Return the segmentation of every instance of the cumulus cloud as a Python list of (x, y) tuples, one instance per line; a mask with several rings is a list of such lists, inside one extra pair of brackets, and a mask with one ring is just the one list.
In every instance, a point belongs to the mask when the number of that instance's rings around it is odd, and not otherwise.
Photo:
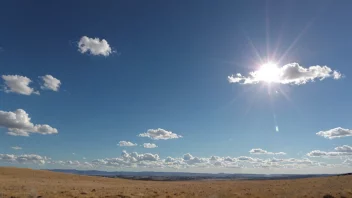
[(185, 154), (183, 158), (176, 158), (168, 157), (165, 159), (160, 159), (158, 155), (149, 153), (141, 154), (135, 153), (137, 152), (129, 153), (123, 150), (121, 157), (115, 158), (101, 159), (93, 160), (92, 164), (99, 166), (122, 167), (128, 167), (151, 168), (165, 168), (165, 167), (178, 169), (182, 168), (197, 167), (214, 167), (218, 166), (223, 165), (222, 158), (211, 162), (209, 158), (194, 157), (190, 154)]
[(10, 135), (17, 136), (28, 136), (32, 133), (36, 133), (44, 135), (51, 134), (57, 134), (58, 130), (46, 124), (32, 124), (31, 119), (27, 113), (22, 109), (17, 109), (16, 111), (12, 112), (0, 111), (0, 127), (7, 128), (8, 128), (8, 132), (6, 132)]
[(295, 158), (281, 159), (274, 158), (270, 159), (262, 160), (260, 163), (254, 164), (254, 167), (260, 168), (273, 169), (271, 168), (290, 169), (297, 169), (311, 167), (315, 167), (322, 166), (323, 163), (315, 161), (309, 160), (311, 159), (305, 158), (299, 159)]
[(100, 40), (99, 38), (90, 38), (86, 36), (83, 36), (78, 43), (78, 51), (82, 53), (89, 53), (93, 55), (97, 55), (108, 56), (113, 52), (110, 46), (106, 40), (104, 39)]
[(336, 151), (341, 152), (351, 152), (352, 154), (352, 147), (347, 145), (342, 145), (344, 146), (336, 147), (335, 149)]
[(21, 150), (22, 148), (23, 147), (15, 146), (10, 148), (13, 148), (11, 149), (17, 150)]
[(89, 162), (82, 162), (75, 160), (63, 161), (59, 160), (61, 161), (51, 161), (47, 162), (48, 164), (57, 165), (65, 166), (73, 168), (94, 168), (93, 164)]
[[(345, 167), (350, 164), (350, 160), (343, 161), (339, 164), (329, 164), (325, 162), (314, 161), (308, 158), (303, 158), (299, 159), (293, 158), (274, 158), (262, 159), (243, 156), (237, 157), (223, 157), (219, 156), (203, 157), (194, 156), (189, 153), (187, 153), (180, 157), (168, 157), (162, 160), (157, 154), (147, 153), (139, 153), (135, 152), (129, 153), (127, 151), (123, 151), (120, 156), (115, 158), (95, 159), (90, 162), (70, 161), (53, 161), (48, 159), (44, 159), (47, 164), (53, 164), (71, 167), (72, 168), (96, 168), (100, 169), (111, 168), (135, 168), (139, 170), (142, 168), (153, 169), (158, 169), (158, 170), (167, 168), (178, 169), (197, 169), (201, 168), (203, 170), (208, 169), (214, 170), (234, 169), (232, 168), (241, 169), (278, 169), (281, 173), (285, 168), (289, 171), (306, 168), (332, 167), (335, 168), (341, 166)], [(11, 156), (2, 157), (8, 161), (13, 161)]]
[(92, 164), (96, 166), (120, 167), (137, 167), (143, 163), (145, 164), (141, 166), (143, 166), (147, 165), (144, 162), (155, 164), (156, 162), (160, 161), (160, 158), (158, 154), (154, 154), (148, 153), (140, 154), (136, 152), (128, 153), (127, 151), (123, 151), (120, 157), (114, 158), (97, 159), (92, 161)]
[(203, 164), (203, 166), (206, 165), (207, 162), (209, 162), (209, 160), (205, 158), (195, 157), (193, 156), (189, 153), (183, 155), (183, 160), (181, 162), (185, 163), (189, 165), (193, 165), (198, 164), (199, 167), (199, 164)]
[(246, 156), (241, 156), (237, 158), (236, 159), (236, 160), (242, 162), (257, 163), (263, 162), (263, 160), (259, 158), (254, 158)]
[(224, 161), (230, 162), (234, 162), (237, 160), (234, 158), (232, 158), (228, 156), (224, 158)]
[[(249, 84), (256, 84), (262, 82), (266, 82), (269, 76), (272, 83), (287, 84), (291, 84), (300, 85), (305, 84), (308, 82), (312, 82), (316, 80), (323, 80), (327, 78), (340, 79), (342, 75), (339, 71), (333, 70), (327, 66), (311, 66), (307, 68), (302, 66), (297, 63), (290, 63), (285, 65), (274, 70), (262, 71), (264, 70), (259, 69), (255, 71), (250, 72), (248, 76), (244, 76), (238, 72), (236, 75), (228, 76), (228, 80), (230, 83)], [(266, 72), (271, 72), (271, 74), (267, 74)]]
[(60, 80), (56, 78), (51, 75), (44, 75), (46, 76), (41, 76), (39, 77), (43, 82), (42, 86), (41, 84), (41, 89), (45, 89), (54, 91), (58, 91), (60, 87), (61, 83), (61, 81)]
[(48, 158), (40, 156), (41, 155), (31, 154), (27, 155), (22, 155), (4, 154), (0, 154), (0, 162), (9, 163), (13, 163), (30, 164), (45, 164), (46, 160), (48, 160)]
[[(205, 164), (202, 166), (206, 166), (209, 161), (207, 158), (194, 157), (188, 160), (185, 160), (186, 163), (190, 165), (199, 164)], [(216, 163), (215, 161), (214, 163)]]
[(325, 131), (321, 131), (317, 133), (316, 134), (316, 135), (321, 136), (328, 139), (332, 139), (345, 137), (352, 136), (352, 130), (348, 129), (340, 128), (342, 127), (339, 127)]
[(156, 144), (152, 143), (144, 143), (143, 146), (145, 148), (157, 148), (158, 146)]
[(120, 141), (118, 145), (121, 147), (126, 147), (137, 146), (137, 144), (127, 141)]
[(139, 137), (146, 137), (150, 138), (154, 140), (164, 140), (173, 139), (182, 138), (182, 136), (177, 134), (170, 131), (165, 130), (160, 128), (156, 129), (150, 129), (145, 133), (143, 133), (139, 134)]
[(169, 156), (165, 159), (166, 164), (167, 163), (176, 161), (175, 160), (175, 159)]
[(260, 155), (258, 154), (274, 155), (286, 155), (286, 153), (282, 152), (278, 152), (274, 153), (276, 152), (271, 152), (264, 150), (260, 148), (253, 148), (255, 149), (251, 149), (250, 152), (249, 150), (250, 154), (256, 154)]
[(307, 154), (307, 156), (312, 157), (336, 157), (341, 156), (341, 153), (339, 152), (327, 152), (318, 150), (314, 150), (312, 151)]
[(336, 157), (347, 156), (351, 156), (352, 154), (352, 147), (347, 145), (342, 145), (344, 146), (336, 147), (335, 150), (336, 151), (328, 152), (317, 150), (312, 151), (308, 153), (307, 152), (307, 156), (312, 157)]
[(29, 85), (32, 81), (28, 77), (17, 75), (2, 75), (2, 79), (4, 80), (5, 84), (5, 91), (6, 93), (10, 93), (10, 92), (24, 95), (39, 94), (39, 92), (34, 90), (33, 88), (29, 87)]
[(185, 160), (189, 160), (193, 158), (193, 156), (189, 153), (185, 154), (184, 153), (183, 159)]

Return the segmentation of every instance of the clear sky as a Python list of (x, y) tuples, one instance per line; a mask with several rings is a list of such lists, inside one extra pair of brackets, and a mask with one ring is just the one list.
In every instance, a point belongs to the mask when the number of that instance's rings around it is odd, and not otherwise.
[(42, 1), (9, 1), (0, 3), (0, 75), (0, 165), (39, 168), (66, 168), (107, 170), (220, 172), (291, 173), (327, 173), (352, 171), (352, 94), (350, 90), (352, 71), (350, 63), (352, 47), (350, 20), (352, 1), (252, 1), (163, 1)]

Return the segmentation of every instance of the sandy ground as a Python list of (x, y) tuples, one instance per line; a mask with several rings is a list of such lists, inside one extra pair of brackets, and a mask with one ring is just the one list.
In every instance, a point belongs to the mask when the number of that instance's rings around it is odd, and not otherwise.
[(44, 171), (25, 169), (0, 167), (0, 198), (26, 198), (30, 197), (39, 198), (72, 197), (82, 197), (91, 198), (102, 197), (106, 198), (149, 197), (207, 197), (211, 198), (230, 197), (295, 197), (322, 197), (328, 193), (339, 198), (348, 197), (352, 197), (352, 176), (339, 176), (320, 178), (289, 180), (251, 181), (174, 181), (170, 182), (146, 181), (140, 181), (120, 179), (82, 176)]

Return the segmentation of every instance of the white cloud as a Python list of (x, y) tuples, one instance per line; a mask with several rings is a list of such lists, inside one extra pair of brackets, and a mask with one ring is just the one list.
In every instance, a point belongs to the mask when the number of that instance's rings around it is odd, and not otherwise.
[(307, 156), (312, 157), (336, 157), (347, 156), (351, 156), (352, 154), (352, 147), (347, 145), (342, 145), (344, 146), (336, 147), (335, 150), (337, 151), (332, 152), (328, 152), (317, 150), (312, 151), (308, 153), (307, 152)]
[(5, 92), (8, 93), (12, 92), (24, 95), (39, 94), (39, 92), (34, 90), (33, 88), (29, 87), (29, 85), (32, 81), (27, 77), (18, 75), (2, 75), (2, 79), (4, 80), (5, 84)]
[(170, 162), (174, 162), (175, 160), (175, 159), (169, 156), (169, 158), (168, 156), (165, 160), (165, 162), (169, 163)]
[(46, 163), (53, 165), (58, 165), (65, 166), (73, 168), (92, 168), (94, 167), (92, 163), (88, 162), (81, 162), (76, 160), (72, 161), (72, 160), (67, 161), (63, 161), (59, 160), (60, 161), (49, 161)]
[(51, 75), (44, 75), (46, 76), (41, 76), (38, 78), (42, 79), (43, 83), (41, 87), (41, 89), (46, 89), (54, 91), (58, 91), (60, 87), (61, 83), (61, 81), (60, 80), (56, 78)]
[(18, 136), (28, 136), (32, 133), (36, 133), (44, 135), (51, 134), (57, 134), (58, 130), (57, 129), (45, 124), (44, 125), (38, 124), (34, 125), (31, 121), (31, 119), (27, 113), (22, 109), (17, 109), (16, 111), (12, 112), (0, 111), (0, 127), (8, 128), (8, 133), (9, 135)]
[(347, 145), (342, 145), (344, 146), (336, 147), (335, 149), (336, 151), (341, 152), (351, 152), (352, 154), (352, 147)]
[(137, 144), (127, 141), (120, 141), (118, 145), (121, 147), (126, 147), (137, 146)]
[(230, 162), (234, 162), (237, 160), (234, 158), (232, 158), (228, 156), (224, 158), (224, 161)]
[(298, 159), (294, 158), (282, 159), (273, 158), (271, 159), (262, 160), (261, 162), (254, 164), (254, 167), (259, 168), (263, 168), (270, 169), (274, 168), (287, 169), (297, 169), (311, 167), (316, 167), (324, 165), (328, 166), (328, 164), (321, 162), (313, 161), (307, 158)]
[(5, 154), (0, 154), (0, 162), (11, 163), (31, 164), (45, 164), (46, 160), (48, 160), (48, 158), (33, 154), (25, 155), (21, 155)]
[(185, 154), (184, 154), (182, 158), (173, 158), (169, 157), (165, 162), (170, 162), (166, 165), (168, 165), (168, 167), (177, 168), (242, 168), (243, 166), (238, 159), (229, 157), (211, 156), (210, 158), (204, 157), (200, 157), (194, 156), (189, 153)]
[(237, 160), (242, 161), (253, 161), (255, 160), (251, 157), (245, 156), (241, 156), (237, 158)]
[(143, 146), (145, 148), (157, 148), (158, 146), (156, 144), (152, 143), (144, 143)]
[(342, 127), (339, 127), (325, 131), (321, 131), (317, 133), (316, 134), (325, 138), (330, 139), (340, 138), (345, 137), (352, 136), (352, 130), (348, 129), (340, 128)]
[(246, 156), (241, 156), (237, 158), (236, 157), (236, 161), (243, 162), (256, 163), (260, 163), (264, 161), (265, 160), (263, 160), (259, 158), (254, 158)]
[(154, 140), (164, 140), (173, 139), (182, 138), (182, 136), (174, 133), (173, 132), (164, 130), (164, 129), (159, 128), (157, 129), (150, 129), (145, 133), (139, 134), (139, 137), (146, 137), (150, 138)]
[(125, 151), (123, 151), (120, 157), (115, 158), (97, 159), (92, 161), (92, 164), (96, 166), (120, 167), (131, 167), (146, 166), (145, 162), (149, 164), (148, 166), (154, 163), (160, 162), (160, 159), (158, 154), (153, 154), (149, 153), (139, 154), (136, 152), (129, 153)]
[[(272, 83), (289, 84), (301, 85), (306, 83), (315, 81), (316, 79), (320, 80), (324, 80), (326, 78), (340, 79), (343, 76), (337, 71), (332, 69), (327, 66), (311, 66), (307, 68), (301, 66), (297, 63), (290, 63), (278, 68), (275, 74), (270, 74), (270, 76)], [(268, 74), (263, 74), (261, 70), (249, 72), (249, 76), (244, 76), (239, 73), (235, 75), (228, 76), (228, 80), (230, 83), (249, 84), (256, 84), (261, 82), (265, 82)]]
[[(146, 154), (137, 155), (133, 157), (135, 157), (140, 161), (155, 161), (159, 160), (159, 158), (158, 154), (144, 153)], [(133, 152), (131, 155), (134, 154)]]
[(17, 150), (21, 150), (22, 148), (23, 147), (15, 146), (10, 148), (13, 148), (11, 149)]
[(99, 38), (90, 38), (86, 36), (82, 36), (78, 44), (78, 51), (82, 53), (89, 53), (93, 55), (99, 55), (108, 56), (113, 52), (110, 46), (106, 40), (104, 39), (100, 40)]
[(278, 152), (276, 153), (267, 151), (260, 148), (254, 148), (256, 149), (252, 149), (248, 152), (250, 152), (250, 154), (259, 154), (274, 155), (286, 155), (286, 153), (282, 152)]
[(207, 162), (208, 164), (209, 160), (205, 158), (196, 157), (194, 157), (188, 160), (185, 160), (186, 163), (190, 165), (199, 164), (203, 164), (203, 166), (207, 166), (206, 165)]
[(185, 154), (184, 153), (183, 159), (185, 160), (189, 160), (193, 158), (193, 156), (189, 153)]
[[(239, 172), (255, 171), (255, 173), (264, 173), (262, 169), (266, 169), (265, 172), (275, 171), (271, 173), (292, 173), (292, 171), (296, 171), (298, 173), (304, 169), (308, 171), (322, 167), (327, 168), (348, 167), (351, 162), (350, 160), (340, 159), (341, 160), (339, 164), (330, 164), (323, 161), (316, 161), (306, 158), (299, 159), (293, 158), (286, 158), (282, 159), (274, 158), (262, 159), (243, 156), (237, 158), (231, 157), (223, 157), (219, 156), (203, 157), (194, 156), (189, 153), (185, 154), (181, 157), (174, 158), (170, 156), (164, 159), (162, 159), (156, 154), (147, 153), (141, 154), (135, 152), (129, 153), (127, 151), (123, 151), (120, 156), (115, 158), (95, 159), (90, 162), (70, 161), (53, 161), (46, 159), (46, 163), (49, 164), (66, 166), (74, 168), (105, 169), (112, 169), (121, 168), (122, 170), (133, 169), (140, 170), (145, 168), (151, 170), (187, 169), (190, 171), (196, 170), (218, 172), (233, 172), (226, 169), (244, 169)], [(3, 161), (11, 161), (12, 157), (10, 156), (5, 156)]]
[(307, 154), (307, 156), (312, 157), (336, 157), (341, 156), (341, 153), (339, 152), (327, 152), (318, 150), (314, 150), (312, 151)]

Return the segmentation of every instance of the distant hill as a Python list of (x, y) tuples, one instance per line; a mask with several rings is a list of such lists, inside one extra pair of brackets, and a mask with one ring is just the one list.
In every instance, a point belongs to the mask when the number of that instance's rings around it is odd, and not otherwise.
[(140, 172), (130, 172), (118, 171), (114, 172), (91, 170), (86, 170), (64, 169), (50, 169), (49, 171), (81, 175), (96, 176), (126, 178), (130, 179), (145, 180), (199, 180), (210, 179), (219, 180), (217, 179), (226, 180), (260, 180), (283, 179), (290, 179), (307, 178), (329, 176), (334, 176), (329, 174), (270, 174), (235, 174), (219, 173), (215, 174), (209, 173), (200, 173), (178, 172), (154, 172), (150, 171)]

